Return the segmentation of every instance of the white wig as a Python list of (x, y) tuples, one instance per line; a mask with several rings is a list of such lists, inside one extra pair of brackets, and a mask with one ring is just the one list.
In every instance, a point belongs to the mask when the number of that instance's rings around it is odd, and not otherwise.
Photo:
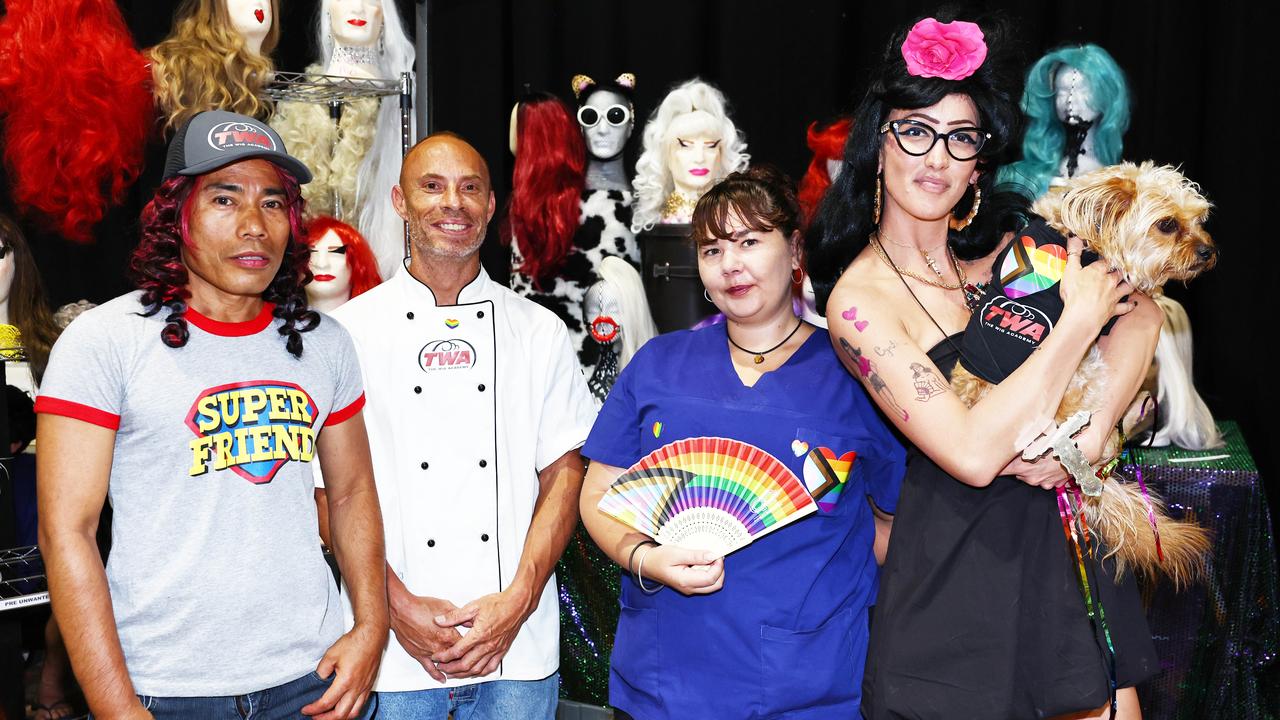
[(641, 276), (629, 262), (616, 256), (605, 256), (597, 268), (600, 281), (608, 286), (605, 291), (617, 299), (621, 317), (615, 319), (619, 325), (621, 333), (618, 370), (622, 370), (643, 344), (658, 334), (656, 326), (649, 309)]
[[(391, 188), (398, 183), (403, 157), (402, 149), (399, 95), (383, 97), (377, 117), (377, 128), (372, 147), (362, 160), (357, 177), (356, 194), (359, 214), (354, 223), (368, 241), (376, 256), (382, 277), (388, 278), (401, 267), (404, 255), (404, 225), (391, 203)], [(395, 0), (382, 0), (383, 27), (378, 66), (380, 79), (398, 80), (402, 72), (413, 72), (415, 57), (415, 45), (406, 35)], [(322, 0), (317, 26), (317, 35), (323, 62), (327, 64), (334, 50), (330, 21), (331, 0)], [(410, 144), (417, 139), (411, 114)]]
[(1209, 409), (1194, 387), (1192, 376), (1192, 338), (1189, 318), (1180, 303), (1160, 294), (1153, 297), (1165, 315), (1155, 354), (1158, 370), (1158, 426), (1152, 444), (1158, 446), (1173, 444), (1189, 450), (1202, 450), (1224, 446), (1224, 442)]
[(669, 93), (654, 111), (644, 129), (642, 153), (638, 160), (633, 185), (636, 197), (633, 213), (632, 232), (639, 232), (652, 228), (658, 221), (667, 198), (675, 189), (668, 163), (670, 145), (678, 140), (672, 130), (674, 120), (691, 113), (698, 115), (693, 125), (682, 125), (681, 132), (697, 131), (721, 138), (719, 161), (712, 181), (721, 179), (733, 172), (747, 169), (749, 161), (746, 141), (728, 116), (726, 100), (721, 92), (713, 86), (695, 78), (678, 86)]

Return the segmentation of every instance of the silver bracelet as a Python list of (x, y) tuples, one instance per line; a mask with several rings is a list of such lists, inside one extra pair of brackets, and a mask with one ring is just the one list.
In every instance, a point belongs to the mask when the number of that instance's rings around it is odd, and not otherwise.
[(643, 580), (643, 562), (648, 553), (647, 549), (640, 557), (637, 565), (636, 576), (640, 590), (648, 595), (653, 595), (660, 591), (664, 586), (660, 583), (651, 589), (645, 586)]

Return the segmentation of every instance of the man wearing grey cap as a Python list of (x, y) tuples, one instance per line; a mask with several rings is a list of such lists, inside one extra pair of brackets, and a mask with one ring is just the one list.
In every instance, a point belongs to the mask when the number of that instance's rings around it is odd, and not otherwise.
[[(308, 248), (301, 234), (301, 184), (312, 176), (265, 123), (224, 111), (198, 114), (179, 131), (169, 148), (162, 185), (142, 215), (142, 237), (130, 264), (139, 289), (86, 312), (70, 325), (54, 347), (38, 404), (40, 533), (53, 607), (90, 710), (103, 718), (296, 718), (300, 713), (324, 720), (372, 716), (371, 688), (388, 633), (383, 541), (363, 415), (364, 396), (359, 367), (347, 332), (305, 306)], [(337, 588), (318, 544), (311, 462), (318, 455), (328, 486), (330, 536), (356, 615), (355, 627), (344, 635)], [(99, 510), (108, 495), (114, 510), (112, 555), (105, 572), (93, 543)]]

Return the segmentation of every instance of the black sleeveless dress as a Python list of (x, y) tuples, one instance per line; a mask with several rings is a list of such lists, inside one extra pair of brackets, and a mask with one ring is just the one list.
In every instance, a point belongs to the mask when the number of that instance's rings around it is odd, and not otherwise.
[[(1087, 616), (1074, 554), (1064, 536), (1055, 493), (1022, 483), (1014, 477), (998, 477), (988, 488), (974, 488), (951, 477), (917, 449), (911, 448), (873, 618), (861, 709), (868, 720), (895, 718), (982, 718), (990, 720), (1040, 718), (1100, 707), (1110, 700), (1109, 659), (1106, 642)], [(1096, 602), (1100, 598), (1114, 646), (1118, 687), (1133, 686), (1159, 671), (1154, 647), (1131, 571), (1117, 586), (1110, 565), (1086, 559), (1090, 589)], [(939, 343), (927, 355), (947, 377), (958, 359), (959, 333)]]

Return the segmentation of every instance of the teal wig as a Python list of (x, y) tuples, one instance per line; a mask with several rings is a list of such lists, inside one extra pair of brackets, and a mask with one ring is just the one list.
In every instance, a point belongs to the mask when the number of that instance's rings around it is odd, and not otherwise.
[(1087, 44), (1062, 48), (1046, 54), (1029, 71), (1021, 104), (1027, 125), (1023, 143), (1023, 159), (1000, 170), (1000, 182), (1010, 184), (1031, 199), (1037, 198), (1047, 190), (1051, 180), (1058, 174), (1066, 144), (1066, 134), (1055, 108), (1056, 93), (1054, 83), (1056, 74), (1063, 66), (1076, 67), (1090, 83), (1093, 107), (1101, 113), (1093, 129), (1093, 149), (1099, 161), (1104, 165), (1116, 164), (1122, 160), (1123, 135), (1129, 126), (1129, 92), (1123, 72), (1108, 53), (1096, 45)]

